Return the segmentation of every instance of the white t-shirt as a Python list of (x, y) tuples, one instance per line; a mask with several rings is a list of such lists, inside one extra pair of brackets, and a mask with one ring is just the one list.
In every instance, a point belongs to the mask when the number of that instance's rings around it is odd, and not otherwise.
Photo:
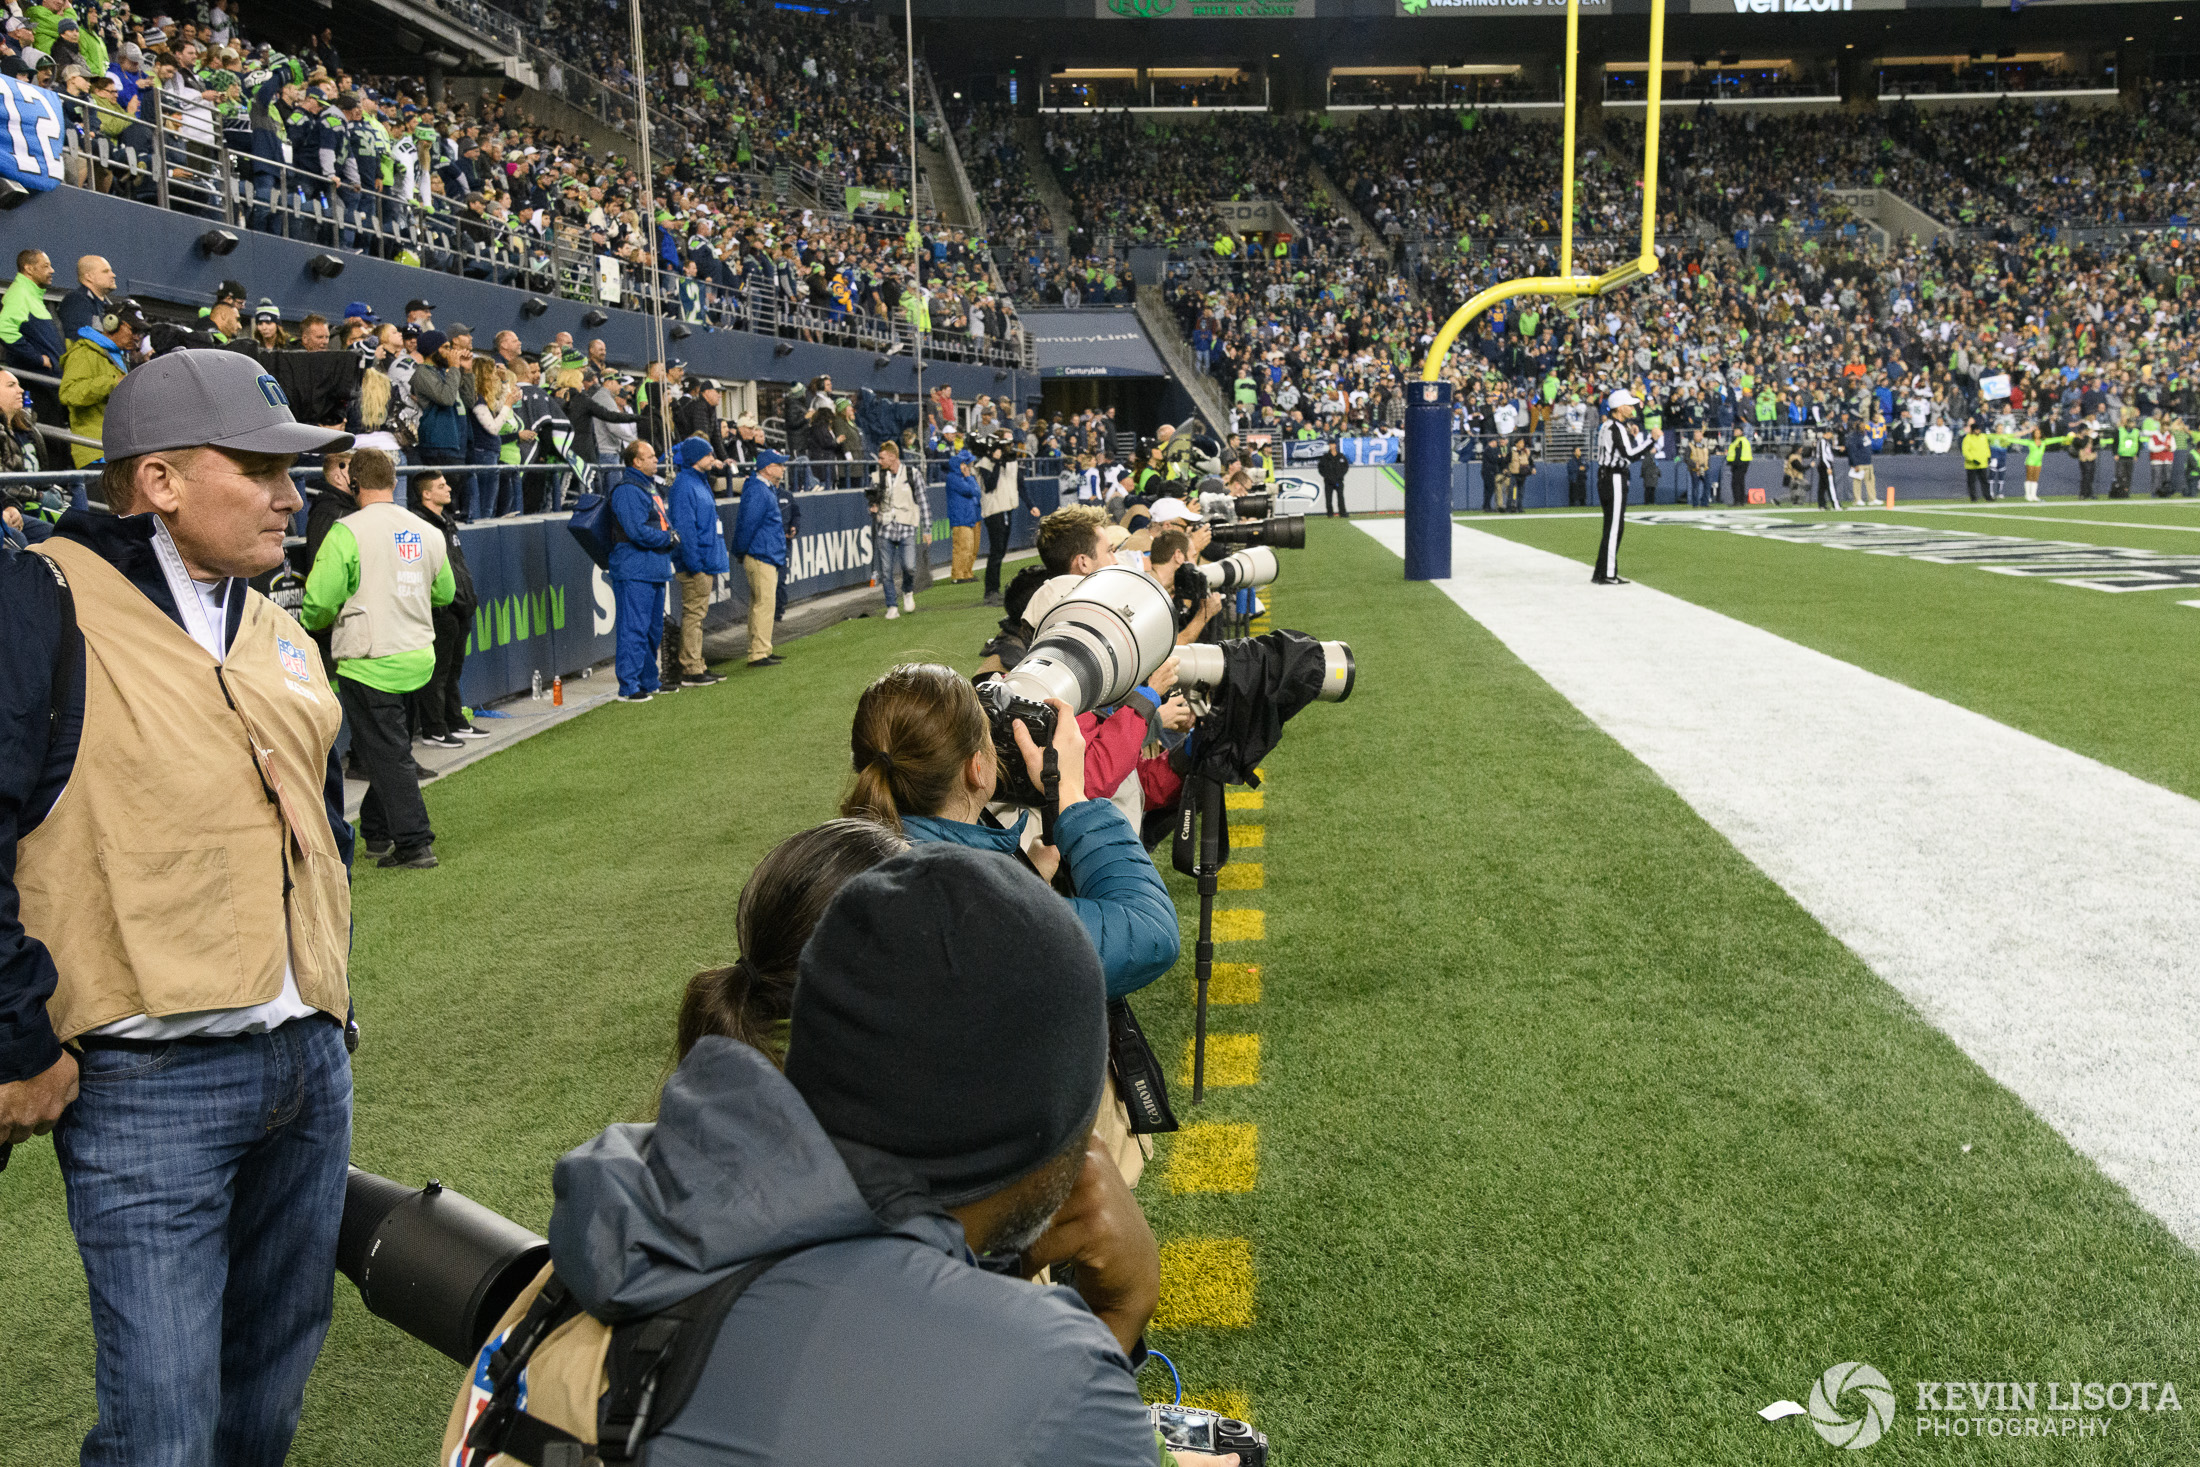
[[(300, 996), (293, 965), (286, 947), (282, 990), (276, 998), (252, 1007), (188, 1012), (156, 1018), (141, 1014), (89, 1031), (100, 1036), (147, 1041), (166, 1041), (189, 1037), (221, 1037), (268, 1031), (317, 1011)], [(177, 599), (186, 632), (217, 661), (225, 660), (226, 597), (245, 594), (242, 585), (229, 578), (210, 584), (184, 578), (190, 594)], [(165, 527), (157, 532), (161, 541), (168, 541)], [(177, 575), (168, 576), (174, 593)]]

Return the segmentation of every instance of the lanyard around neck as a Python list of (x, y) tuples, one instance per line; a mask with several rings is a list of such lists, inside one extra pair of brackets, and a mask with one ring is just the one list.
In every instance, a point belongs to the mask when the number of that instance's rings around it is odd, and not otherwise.
[(203, 646), (211, 646), (217, 661), (226, 660), (226, 610), (231, 591), (231, 580), (221, 582), (221, 624), (207, 628), (208, 609), (196, 582), (190, 575), (167, 526), (156, 517), (152, 542), (156, 557), (186, 631)]

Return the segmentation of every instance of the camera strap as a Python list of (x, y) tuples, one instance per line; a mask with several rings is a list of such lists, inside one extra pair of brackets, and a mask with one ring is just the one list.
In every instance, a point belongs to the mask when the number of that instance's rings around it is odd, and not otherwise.
[(1060, 772), (1058, 751), (1050, 741), (1043, 753), (1041, 785), (1044, 801), (1040, 807), (1041, 825), (1041, 843), (1050, 846), (1056, 845), (1056, 827), (1059, 816)]
[(1163, 1071), (1126, 999), (1114, 999), (1107, 1004), (1109, 1062), (1117, 1097), (1125, 1107), (1129, 1133), (1137, 1135), (1174, 1132), (1180, 1127), (1170, 1105)]

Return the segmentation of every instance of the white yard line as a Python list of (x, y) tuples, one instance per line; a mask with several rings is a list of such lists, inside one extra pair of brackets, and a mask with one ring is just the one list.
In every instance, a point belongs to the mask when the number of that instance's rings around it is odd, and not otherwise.
[[(2200, 912), (2186, 882), (2200, 866), (2200, 803), (1760, 629), (1642, 586), (1594, 587), (1584, 564), (1464, 527), (1454, 529), (1453, 577), (1438, 587), (1636, 757), (1969, 1054), (2191, 1246), (2200, 1245)], [(1737, 765), (1718, 750), (1786, 748), (1804, 733), (1824, 756)], [(1361, 524), (1363, 531), (1402, 556), (1402, 523)]]
[(1944, 515), (1965, 518), (1990, 518), (2016, 520), (2041, 525), (2078, 524), (2122, 529), (2131, 528), (2196, 533), (2200, 533), (2200, 525), (2179, 525), (2157, 524), (2126, 520), (2087, 519), (2059, 515), (2048, 517), (2038, 515), (1997, 511), (1945, 509), (1918, 509), (1899, 505), (1892, 509), (1880, 508), (1877, 513)]

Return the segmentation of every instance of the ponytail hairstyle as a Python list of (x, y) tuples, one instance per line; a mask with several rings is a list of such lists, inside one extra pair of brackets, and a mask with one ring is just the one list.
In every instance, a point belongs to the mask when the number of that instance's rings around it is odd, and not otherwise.
[(873, 682), (860, 697), (850, 733), (855, 784), (840, 806), (842, 815), (868, 819), (898, 831), (902, 815), (937, 815), (960, 791), (963, 765), (991, 743), (988, 718), (972, 684), (950, 667), (927, 663), (898, 665)]
[(739, 895), (737, 933), (741, 956), (733, 965), (699, 972), (689, 981), (678, 1014), (676, 1052), (682, 1061), (701, 1038), (714, 1035), (733, 1039), (760, 1050), (777, 1065), (783, 1065), (787, 1046), (787, 1029), (800, 952), (830, 900), (849, 879), (908, 849), (908, 842), (895, 831), (867, 820), (840, 818), (786, 838), (757, 865)]

